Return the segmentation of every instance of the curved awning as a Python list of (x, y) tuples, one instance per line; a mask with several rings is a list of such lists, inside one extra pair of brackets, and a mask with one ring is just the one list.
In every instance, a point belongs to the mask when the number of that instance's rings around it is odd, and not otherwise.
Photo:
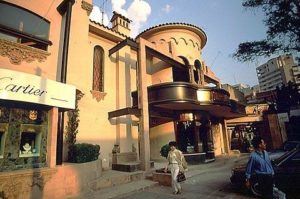
[[(174, 111), (206, 111), (211, 115), (217, 117), (228, 119), (240, 117), (245, 116), (245, 106), (233, 100), (229, 100), (229, 93), (222, 89), (216, 88), (202, 87), (196, 86), (198, 85), (182, 82), (173, 82), (169, 83), (158, 84), (148, 87), (148, 97), (149, 109), (153, 108)], [(133, 102), (133, 107), (137, 107), (137, 92), (132, 92)]]

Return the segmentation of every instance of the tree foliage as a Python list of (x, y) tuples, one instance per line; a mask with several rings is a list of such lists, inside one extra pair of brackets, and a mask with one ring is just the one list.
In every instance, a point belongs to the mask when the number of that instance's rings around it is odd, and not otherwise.
[(256, 41), (240, 43), (236, 51), (233, 56), (238, 60), (243, 62), (248, 61), (253, 61), (257, 57), (268, 57), (273, 54), (289, 52), (290, 53), (300, 53), (300, 0), (246, 0), (243, 2), (243, 6), (250, 9), (261, 8), (265, 14), (265, 18), (264, 22), (267, 28), (267, 34), (266, 38), (260, 41)]
[(291, 108), (291, 107), (300, 105), (300, 94), (298, 91), (297, 86), (296, 84), (292, 82), (288, 82), (288, 85), (276, 88), (277, 96), (276, 103), (278, 112), (289, 112)]
[(78, 133), (78, 128), (80, 120), (79, 119), (79, 111), (78, 102), (81, 98), (81, 96), (77, 95), (76, 98), (75, 105), (75, 109), (67, 112), (68, 117), (68, 121), (66, 127), (66, 129), (65, 140), (68, 146), (68, 161), (72, 161), (74, 158), (74, 148), (76, 141), (76, 137)]

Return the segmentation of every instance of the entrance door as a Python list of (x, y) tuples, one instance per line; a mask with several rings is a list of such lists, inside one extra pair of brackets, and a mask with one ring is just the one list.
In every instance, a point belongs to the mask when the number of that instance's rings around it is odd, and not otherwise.
[(196, 151), (194, 151), (195, 145), (195, 122), (193, 121), (178, 121), (177, 124), (177, 138), (178, 148), (183, 152), (192, 153)]

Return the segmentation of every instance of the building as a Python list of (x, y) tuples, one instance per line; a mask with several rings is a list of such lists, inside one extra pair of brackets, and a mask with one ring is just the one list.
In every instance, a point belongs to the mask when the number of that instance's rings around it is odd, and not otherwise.
[[(1, 27), (0, 64), (0, 111), (1, 148), (0, 165), (0, 193), (7, 198), (14, 194), (23, 198), (62, 198), (66, 196), (75, 196), (81, 191), (88, 189), (89, 180), (101, 177), (101, 169), (118, 169), (122, 160), (138, 160), (142, 170), (149, 171), (152, 160), (163, 160), (159, 152), (162, 146), (175, 139), (189, 161), (198, 163), (230, 151), (229, 140), (226, 129), (226, 120), (245, 115), (244, 106), (231, 98), (228, 92), (220, 88), (220, 82), (201, 57), (202, 50), (207, 41), (207, 36), (202, 29), (191, 24), (181, 23), (170, 23), (154, 26), (142, 32), (134, 39), (130, 38), (130, 20), (115, 12), (111, 20), (112, 28), (89, 20), (89, 15), (92, 10), (91, 0), (85, 1), (59, 0), (55, 1), (45, 0), (42, 7), (38, 2), (14, 1), (1, 1), (0, 23)], [(68, 148), (63, 142), (65, 127), (68, 120), (66, 112), (74, 109), (76, 97), (80, 118), (78, 129), (77, 142), (99, 144), (101, 148), (101, 158), (98, 163), (89, 163), (81, 167), (62, 163)], [(25, 17), (17, 17), (18, 23), (12, 25), (5, 19), (12, 18), (13, 13), (22, 13)], [(51, 96), (52, 101), (47, 98), (52, 91), (55, 95)], [(20, 186), (14, 186), (18, 183), (27, 182)], [(37, 29), (33, 28), (37, 24), (42, 25)], [(212, 84), (216, 87), (207, 87)]]
[(292, 68), (292, 75), (294, 79), (293, 78), (293, 82), (297, 85), (297, 89), (299, 93), (300, 91), (300, 72), (299, 65), (294, 65)]
[[(60, 1), (45, 0), (42, 7), (39, 2), (17, 1), (0, 1), (0, 8), (0, 129), (0, 198), (41, 198), (40, 191), (35, 192), (34, 190), (45, 190), (58, 189), (57, 180), (47, 183), (51, 176), (56, 178), (57, 170), (57, 140), (60, 110), (70, 110), (75, 109), (76, 87), (62, 81), (63, 75), (60, 69), (64, 63), (61, 58), (65, 52), (64, 41), (64, 28), (66, 16), (65, 4)], [(39, 194), (31, 196), (38, 192)]]
[(261, 92), (263, 92), (267, 91), (274, 90), (278, 87), (285, 85), (290, 81), (299, 85), (299, 72), (297, 64), (295, 63), (292, 55), (290, 54), (286, 54), (288, 55), (282, 55), (275, 58), (271, 59), (264, 64), (261, 65), (256, 68), (257, 75)]
[(222, 84), (221, 87), (228, 92), (229, 92), (230, 96), (231, 99), (243, 104), (246, 105), (245, 93), (236, 85), (232, 86), (228, 84)]

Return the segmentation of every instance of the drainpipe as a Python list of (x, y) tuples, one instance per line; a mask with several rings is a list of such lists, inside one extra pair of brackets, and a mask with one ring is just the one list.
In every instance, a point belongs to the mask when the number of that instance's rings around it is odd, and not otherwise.
[[(64, 34), (63, 44), (62, 59), (60, 75), (60, 82), (65, 83), (66, 83), (67, 71), (68, 55), (69, 41), (70, 31), (71, 21), (72, 7), (75, 2), (75, 0), (65, 0), (57, 7), (57, 11), (63, 16), (65, 15)], [(56, 164), (58, 165), (62, 165), (63, 159), (63, 142), (64, 122), (64, 114), (65, 110), (61, 108), (59, 108), (58, 113), (58, 118), (57, 137)]]

